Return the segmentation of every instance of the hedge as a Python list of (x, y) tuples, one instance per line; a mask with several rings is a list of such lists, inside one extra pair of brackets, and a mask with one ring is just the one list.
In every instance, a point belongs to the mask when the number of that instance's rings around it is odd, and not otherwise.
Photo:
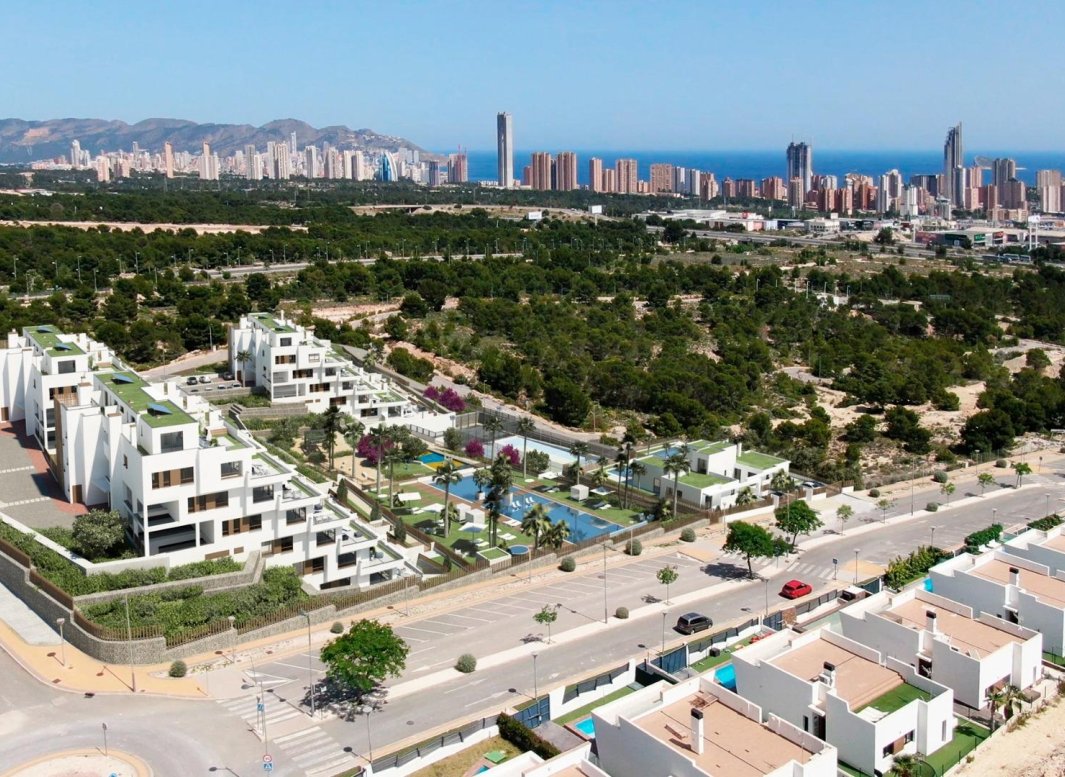
[(523, 752), (531, 750), (545, 760), (552, 758), (561, 752), (558, 748), (538, 735), (533, 731), (511, 716), (505, 713), (499, 713), (497, 723), (500, 736)]
[(1055, 514), (1032, 521), (1027, 524), (1028, 528), (1041, 530), (1042, 531), (1047, 531), (1061, 524), (1063, 519)]
[(947, 553), (931, 546), (919, 547), (905, 558), (897, 557), (889, 563), (885, 576), (885, 581), (888, 586), (897, 590), (914, 580), (925, 575), (932, 566), (949, 557)]
[(964, 540), (967, 552), (975, 553), (982, 546), (984, 546), (993, 541), (998, 541), (1001, 535), (1003, 528), (1002, 524), (996, 523), (984, 529), (972, 533), (966, 536)]
[(51, 582), (73, 596), (124, 589), (161, 583), (170, 580), (180, 580), (239, 571), (243, 569), (243, 564), (229, 557), (210, 561), (197, 562), (172, 568), (169, 572), (163, 567), (154, 567), (146, 569), (131, 569), (116, 573), (85, 574), (81, 568), (57, 552), (40, 543), (30, 535), (22, 532), (4, 523), (0, 523), (0, 537), (28, 555), (39, 573)]

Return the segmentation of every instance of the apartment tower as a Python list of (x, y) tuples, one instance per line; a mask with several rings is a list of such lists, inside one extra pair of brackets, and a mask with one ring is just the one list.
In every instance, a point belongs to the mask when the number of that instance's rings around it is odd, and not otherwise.
[(514, 149), (512, 116), (508, 113), (504, 112), (497, 115), (497, 161), (498, 183), (501, 188), (512, 188), (514, 184)]

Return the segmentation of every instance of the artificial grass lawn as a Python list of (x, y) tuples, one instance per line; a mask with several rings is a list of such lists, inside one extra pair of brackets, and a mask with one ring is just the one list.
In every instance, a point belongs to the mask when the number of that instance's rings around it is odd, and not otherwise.
[(598, 700), (557, 718), (553, 721), (561, 725), (587, 717), (593, 710), (608, 703), (633, 693), (635, 689), (631, 687), (627, 686), (605, 696)]
[(715, 656), (708, 655), (693, 664), (692, 668), (701, 673), (727, 662), (731, 660), (732, 653), (741, 648), (751, 643), (750, 637), (738, 642), (721, 651), (721, 655)]
[(485, 754), (494, 751), (504, 751), (507, 755), (508, 759), (518, 755), (520, 751), (515, 746), (496, 736), (472, 746), (438, 762), (414, 772), (410, 777), (463, 777), (471, 768), (484, 759)]
[(989, 729), (966, 719), (958, 717), (952, 740), (934, 753), (922, 758), (935, 768), (937, 775), (943, 775), (950, 768), (960, 761), (987, 738), (990, 734)]
[(882, 695), (854, 712), (856, 713), (868, 707), (872, 707), (883, 713), (890, 713), (898, 710), (915, 699), (921, 699), (927, 701), (932, 698), (930, 694), (918, 688), (907, 683), (903, 684)]

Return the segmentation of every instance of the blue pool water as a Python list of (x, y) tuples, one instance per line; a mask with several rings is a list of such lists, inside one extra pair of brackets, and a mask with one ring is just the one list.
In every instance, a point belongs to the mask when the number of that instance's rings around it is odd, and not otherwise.
[(715, 677), (719, 684), (731, 691), (736, 691), (736, 687), (735, 670), (732, 664), (729, 663), (722, 666), (715, 671)]
[(419, 461), (426, 465), (443, 462), (445, 459), (445, 455), (435, 452), (429, 452), (419, 457)]
[[(548, 516), (552, 523), (565, 522), (569, 525), (571, 542), (578, 542), (620, 530), (619, 525), (575, 508), (552, 501), (534, 493), (520, 491), (512, 487), (513, 502), (502, 510), (503, 514), (518, 520), (522, 519), (535, 503), (540, 503), (546, 508)], [(465, 475), (459, 483), (452, 484), (450, 494), (474, 503), (478, 488), (471, 475)], [(433, 487), (443, 491), (441, 487), (434, 483)]]
[(483, 765), (474, 773), (476, 774), (480, 774), (484, 772), (486, 772), (491, 768), (485, 765)]
[(681, 451), (680, 447), (672, 446), (654, 452), (652, 455), (663, 460), (668, 459), (672, 455)]
[(595, 732), (594, 719), (590, 716), (573, 724), (573, 727), (589, 738), (595, 738)]
[(933, 592), (933, 580), (929, 577), (924, 580), (924, 590), (928, 592)]

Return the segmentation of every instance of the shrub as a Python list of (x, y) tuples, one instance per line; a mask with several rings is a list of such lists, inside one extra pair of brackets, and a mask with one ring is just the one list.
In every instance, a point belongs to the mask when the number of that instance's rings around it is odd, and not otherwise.
[(531, 450), (526, 453), (525, 465), (530, 475), (538, 475), (546, 470), (550, 467), (550, 458), (548, 454), (540, 451)]
[(445, 431), (443, 441), (446, 448), (453, 451), (459, 451), (462, 445), (462, 437), (460, 432), (456, 429), (452, 427)]
[(401, 521), (397, 521), (393, 528), (393, 535), (397, 544), (405, 544), (407, 533), (406, 525)]
[(472, 458), (483, 458), (485, 452), (483, 443), (479, 440), (475, 439), (471, 439), (466, 444), (464, 450), (466, 455)]
[(947, 483), (949, 479), (948, 473), (944, 470), (936, 470), (933, 474), (932, 480), (937, 483), (943, 484)]
[(471, 673), (476, 670), (477, 662), (476, 657), (469, 653), (465, 653), (459, 657), (455, 665), (456, 670), (463, 673)]
[(688, 527), (683, 529), (680, 535), (681, 541), (686, 542), (694, 542), (696, 538), (695, 529)]
[(1007, 468), (1008, 462), (1004, 459), (997, 459), (995, 462), (995, 468)]
[(330, 628), (330, 632), (333, 634), (340, 634), (344, 632), (344, 625), (339, 621), (335, 621)]
[(498, 730), (501, 737), (515, 746), (521, 751), (532, 751), (545, 760), (552, 758), (560, 753), (558, 748), (538, 735), (533, 731), (511, 716), (505, 713), (500, 713), (497, 719)]
[(1032, 521), (1027, 524), (1028, 528), (1036, 529), (1046, 531), (1059, 525), (1062, 523), (1062, 518), (1055, 514)]
[(972, 533), (966, 536), (964, 540), (967, 552), (976, 553), (980, 547), (984, 546), (993, 541), (997, 541), (1000, 539), (1003, 527), (1000, 523), (995, 523), (986, 528)]
[(574, 572), (577, 564), (572, 556), (565, 556), (561, 561), (559, 567), (563, 572)]
[(356, 453), (359, 457), (365, 459), (371, 466), (376, 466), (378, 458), (382, 453), (386, 453), (394, 447), (395, 443), (387, 438), (381, 443), (380, 448), (375, 444), (375, 440), (371, 435), (367, 434), (362, 437), (357, 444), (356, 449)]
[(930, 512), (936, 512), (939, 506), (938, 503), (933, 501), (926, 504), (925, 509)]
[(888, 586), (897, 590), (914, 580), (925, 575), (932, 566), (949, 557), (945, 552), (933, 547), (925, 546), (914, 551), (905, 558), (897, 557), (889, 563), (884, 579)]
[(880, 492), (878, 488), (873, 488), (868, 491), (868, 496), (872, 498), (877, 498), (880, 496)]
[(627, 542), (625, 548), (625, 553), (631, 556), (639, 556), (642, 552), (642, 544), (638, 539), (634, 539)]
[(615, 617), (618, 619), (629, 619), (629, 612), (628, 608), (624, 607), (618, 607), (615, 612)]
[(180, 678), (186, 676), (187, 672), (187, 666), (185, 662), (181, 660), (176, 660), (169, 666), (168, 675), (173, 678)]
[(505, 456), (511, 467), (516, 469), (520, 466), (521, 460), (521, 455), (519, 450), (512, 445), (503, 445), (499, 450), (499, 455)]

